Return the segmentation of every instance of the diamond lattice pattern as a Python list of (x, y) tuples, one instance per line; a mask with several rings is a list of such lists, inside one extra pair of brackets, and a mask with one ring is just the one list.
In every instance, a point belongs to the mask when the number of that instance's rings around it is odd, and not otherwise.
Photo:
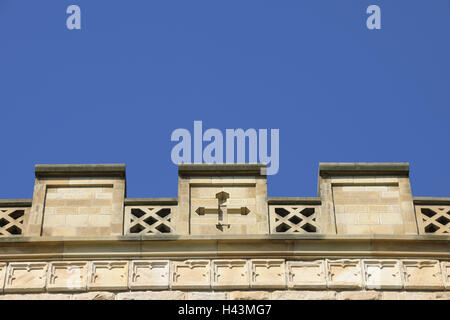
[(318, 225), (316, 219), (317, 208), (313, 207), (297, 206), (299, 207), (282, 206), (270, 207), (272, 227), (272, 233), (318, 233)]
[(25, 209), (19, 209), (15, 208), (9, 209), (0, 209), (0, 236), (5, 236), (22, 235), (23, 231), (23, 227), (25, 214)]
[(430, 234), (450, 234), (450, 206), (430, 206), (428, 207), (416, 207), (416, 211), (417, 217), (419, 224), (422, 233)]
[(128, 225), (126, 229), (128, 233), (135, 234), (149, 234), (172, 233), (174, 232), (172, 221), (172, 208), (168, 207), (128, 207), (126, 211), (126, 217)]

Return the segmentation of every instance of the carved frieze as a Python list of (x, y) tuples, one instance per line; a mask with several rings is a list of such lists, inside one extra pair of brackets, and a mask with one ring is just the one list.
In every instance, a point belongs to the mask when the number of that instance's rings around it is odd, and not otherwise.
[(47, 281), (47, 287), (48, 291), (85, 291), (87, 287), (87, 280), (88, 262), (52, 262), (50, 265), (48, 277)]
[(171, 287), (174, 289), (205, 289), (210, 288), (211, 284), (210, 269), (210, 260), (187, 260), (185, 261), (176, 261), (172, 262)]
[(165, 260), (139, 260), (135, 261), (132, 261), (130, 270), (129, 281), (129, 285), (130, 289), (167, 289), (169, 286), (169, 261)]
[(90, 264), (88, 288), (91, 290), (121, 290), (128, 289), (128, 261), (95, 261)]
[(212, 288), (229, 289), (242, 289), (249, 288), (250, 284), (249, 273), (249, 268), (247, 260), (213, 260), (212, 264), (213, 272)]
[(251, 269), (252, 273), (251, 282), (251, 288), (286, 288), (286, 281), (285, 264), (284, 260), (280, 259), (255, 259), (251, 261)]
[(5, 287), (4, 292), (41, 292), (45, 291), (46, 281), (46, 276), (48, 268), (48, 264), (44, 262), (13, 262), (8, 265)]

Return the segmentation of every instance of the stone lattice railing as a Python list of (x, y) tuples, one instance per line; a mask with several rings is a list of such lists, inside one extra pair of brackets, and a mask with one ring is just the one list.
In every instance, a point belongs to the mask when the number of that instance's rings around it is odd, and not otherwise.
[(0, 205), (0, 237), (23, 236), (25, 227), (25, 222), (27, 217), (29, 213), (29, 206), (31, 206), (31, 200), (1, 200)]
[(311, 233), (320, 233), (320, 227), (318, 217), (320, 213), (320, 200), (315, 198), (311, 199), (307, 198), (269, 198), (270, 233), (300, 234)]
[(176, 205), (176, 200), (172, 199), (127, 199), (125, 202), (124, 225), (125, 234), (166, 234), (175, 233), (174, 222), (173, 220), (176, 213), (177, 206)]
[(450, 202), (448, 199), (430, 198), (415, 198), (414, 200), (416, 216), (419, 232), (419, 234), (425, 234), (448, 235), (450, 234)]

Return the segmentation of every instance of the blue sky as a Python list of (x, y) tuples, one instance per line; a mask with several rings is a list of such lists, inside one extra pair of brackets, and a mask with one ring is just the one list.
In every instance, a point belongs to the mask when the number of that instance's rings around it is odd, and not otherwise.
[[(269, 177), (269, 196), (316, 196), (318, 162), (410, 162), (412, 187), (414, 196), (450, 196), (450, 24), (450, 0), (421, 1), (335, 0), (280, 1), (246, 0), (121, 1), (49, 0), (0, 0), (0, 198), (31, 198), (33, 190), (35, 163), (127, 163), (128, 197), (154, 197), (177, 196), (177, 169), (170, 159), (172, 131), (177, 128), (193, 129), (193, 120), (203, 120), (203, 128), (257, 128), (280, 128), (280, 169), (277, 175)], [(80, 5), (82, 12), (82, 30), (70, 31), (66, 28), (66, 8), (71, 4)], [(382, 29), (373, 31), (366, 29), (366, 8), (372, 4), (380, 5), (382, 14)]]

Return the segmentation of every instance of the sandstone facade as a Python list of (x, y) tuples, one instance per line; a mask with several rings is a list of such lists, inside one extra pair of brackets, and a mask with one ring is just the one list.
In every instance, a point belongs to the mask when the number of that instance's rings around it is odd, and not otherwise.
[(318, 198), (267, 198), (267, 180), (262, 165), (245, 164), (207, 165), (201, 164), (179, 165), (178, 198), (126, 199), (125, 165), (37, 165), (33, 200), (0, 200), (0, 299), (114, 299), (118, 300), (143, 299), (221, 300), (240, 299), (351, 299), (450, 299), (450, 198), (414, 198), (411, 193), (408, 163), (326, 163), (319, 166)]

